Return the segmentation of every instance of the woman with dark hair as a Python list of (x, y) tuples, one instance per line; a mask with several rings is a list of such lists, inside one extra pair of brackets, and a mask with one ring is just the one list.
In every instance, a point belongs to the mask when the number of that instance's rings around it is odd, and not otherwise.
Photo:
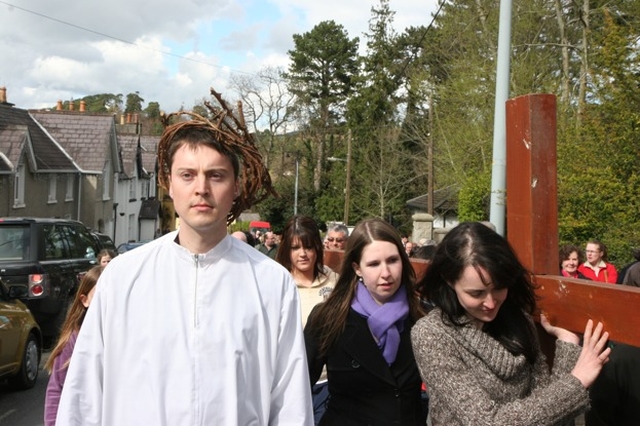
[(338, 277), (336, 273), (323, 263), (323, 244), (317, 224), (311, 217), (298, 215), (293, 217), (286, 223), (276, 257), (276, 261), (285, 267), (292, 275), (299, 291), (301, 302), (302, 319), (305, 324), (309, 314), (315, 305), (325, 300), (332, 289)]
[(507, 240), (481, 223), (461, 223), (449, 232), (438, 247), (431, 263), (417, 290), (436, 307), (412, 329), (413, 348), (422, 376), (426, 383), (430, 398), (429, 416), (433, 425), (562, 425), (584, 412), (589, 404), (588, 390), (608, 360), (610, 350), (606, 345), (608, 336), (601, 323), (594, 328), (591, 319), (587, 322), (582, 350), (577, 335), (567, 330), (552, 326), (543, 314), (540, 323), (547, 332), (557, 338), (552, 375), (548, 370), (532, 318), (536, 305), (532, 275), (522, 266)]
[(359, 222), (348, 239), (338, 281), (328, 299), (313, 310), (305, 328), (305, 337), (311, 382), (317, 379), (326, 364), (330, 396), (326, 412), (319, 425), (424, 425), (424, 417), (421, 413), (421, 381), (411, 347), (410, 332), (412, 326), (422, 314), (418, 298), (414, 296), (415, 274), (397, 231), (389, 224), (379, 219), (372, 219)]
[[(286, 223), (276, 257), (277, 261), (290, 271), (297, 286), (300, 297), (302, 319), (303, 325), (306, 324), (308, 316), (315, 305), (324, 301), (333, 289), (338, 277), (336, 273), (323, 263), (323, 244), (317, 224), (310, 216), (294, 216)], [(325, 370), (313, 382), (312, 392), (315, 424), (318, 424), (324, 414), (329, 394)]]
[(585, 275), (578, 271), (578, 267), (583, 263), (583, 256), (581, 250), (576, 246), (572, 244), (566, 244), (561, 247), (559, 251), (560, 269), (560, 275), (571, 278), (588, 279)]

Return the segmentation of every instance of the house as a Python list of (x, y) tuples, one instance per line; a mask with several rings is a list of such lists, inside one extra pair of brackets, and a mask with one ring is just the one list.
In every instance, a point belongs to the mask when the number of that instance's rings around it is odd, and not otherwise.
[(6, 89), (0, 87), (0, 197), (10, 203), (0, 203), (0, 216), (27, 216), (68, 218), (79, 220), (92, 229), (110, 235), (116, 244), (133, 240), (137, 241), (154, 239), (161, 231), (161, 206), (157, 194), (156, 171), (156, 148), (160, 137), (140, 135), (137, 117), (132, 120), (131, 114), (121, 118), (121, 125), (116, 125), (114, 115), (88, 113), (82, 100), (77, 112), (72, 101), (65, 111), (60, 100), (55, 111), (29, 111), (16, 108), (6, 101)]
[(110, 114), (85, 113), (84, 102), (81, 101), (79, 111), (75, 111), (71, 101), (69, 110), (62, 110), (62, 102), (58, 100), (58, 105), (56, 111), (30, 111), (31, 115), (43, 128), (64, 150), (73, 160), (79, 169), (81, 178), (78, 191), (78, 200), (79, 220), (92, 229), (112, 236), (115, 229), (115, 219), (117, 205), (114, 201), (117, 176), (122, 171), (118, 155), (118, 144), (114, 116)]
[[(457, 214), (458, 196), (459, 189), (455, 184), (450, 186), (440, 189), (434, 191), (433, 208), (433, 228), (450, 228), (454, 227), (459, 223)], [(406, 206), (411, 210), (413, 214), (420, 213), (427, 213), (428, 193), (406, 201)]]
[(129, 241), (139, 241), (150, 240), (158, 236), (160, 227), (160, 203), (156, 195), (156, 175), (155, 171), (156, 155), (156, 147), (159, 140), (158, 136), (143, 136), (137, 133), (139, 127), (121, 123), (118, 127), (119, 156), (121, 163), (121, 172), (118, 176), (116, 198), (118, 216), (114, 241), (118, 244)]
[(80, 168), (62, 147), (57, 142), (34, 118), (27, 110), (20, 109), (7, 102), (6, 88), (2, 87), (0, 91), (0, 199), (4, 200), (0, 205), (0, 217), (11, 216), (24, 216), (79, 219), (81, 214), (79, 208), (82, 197), (80, 189)]

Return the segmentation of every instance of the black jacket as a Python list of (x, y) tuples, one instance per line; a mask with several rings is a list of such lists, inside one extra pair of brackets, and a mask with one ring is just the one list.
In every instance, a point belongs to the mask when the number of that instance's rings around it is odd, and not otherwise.
[(401, 342), (395, 362), (389, 367), (369, 330), (366, 320), (352, 309), (348, 313), (344, 332), (324, 358), (319, 355), (318, 342), (308, 324), (304, 331), (311, 383), (315, 383), (321, 374), (323, 366), (327, 364), (328, 383), (330, 395), (328, 407), (319, 425), (425, 425), (425, 420), (421, 414), (421, 380), (412, 349), (410, 337), (411, 320), (406, 320), (404, 329), (401, 335)]

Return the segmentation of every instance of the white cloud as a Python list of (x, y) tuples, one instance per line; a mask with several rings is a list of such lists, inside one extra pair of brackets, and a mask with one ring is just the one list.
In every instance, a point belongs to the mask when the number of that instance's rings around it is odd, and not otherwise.
[[(53, 107), (58, 99), (67, 100), (100, 93), (127, 94), (137, 91), (146, 102), (157, 101), (167, 112), (190, 106), (195, 102), (207, 97), (211, 86), (224, 93), (228, 90), (230, 75), (235, 72), (253, 73), (266, 66), (286, 67), (288, 62), (287, 51), (293, 47), (292, 34), (309, 31), (321, 21), (330, 19), (345, 26), (351, 37), (361, 36), (367, 30), (371, 7), (378, 1), (350, 0), (325, 0), (316, 2), (307, 0), (188, 0), (178, 3), (166, 0), (152, 0), (96, 2), (76, 2), (71, 6), (63, 0), (33, 0), (29, 2), (14, 0), (0, 0), (0, 85), (7, 88), (8, 101), (21, 108)], [(409, 25), (428, 25), (437, 6), (436, 0), (392, 0), (389, 7), (396, 12), (394, 27), (400, 32)]]

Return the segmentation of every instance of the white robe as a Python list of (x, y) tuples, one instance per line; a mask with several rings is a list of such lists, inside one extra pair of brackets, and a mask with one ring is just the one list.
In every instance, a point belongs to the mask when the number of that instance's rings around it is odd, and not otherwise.
[(177, 235), (173, 232), (113, 259), (103, 272), (77, 341), (62, 394), (56, 425), (145, 425), (149, 426), (208, 425), (313, 425), (313, 414), (298, 295), (295, 285), (288, 271), (247, 244), (228, 236), (205, 255), (194, 255), (173, 241)]

